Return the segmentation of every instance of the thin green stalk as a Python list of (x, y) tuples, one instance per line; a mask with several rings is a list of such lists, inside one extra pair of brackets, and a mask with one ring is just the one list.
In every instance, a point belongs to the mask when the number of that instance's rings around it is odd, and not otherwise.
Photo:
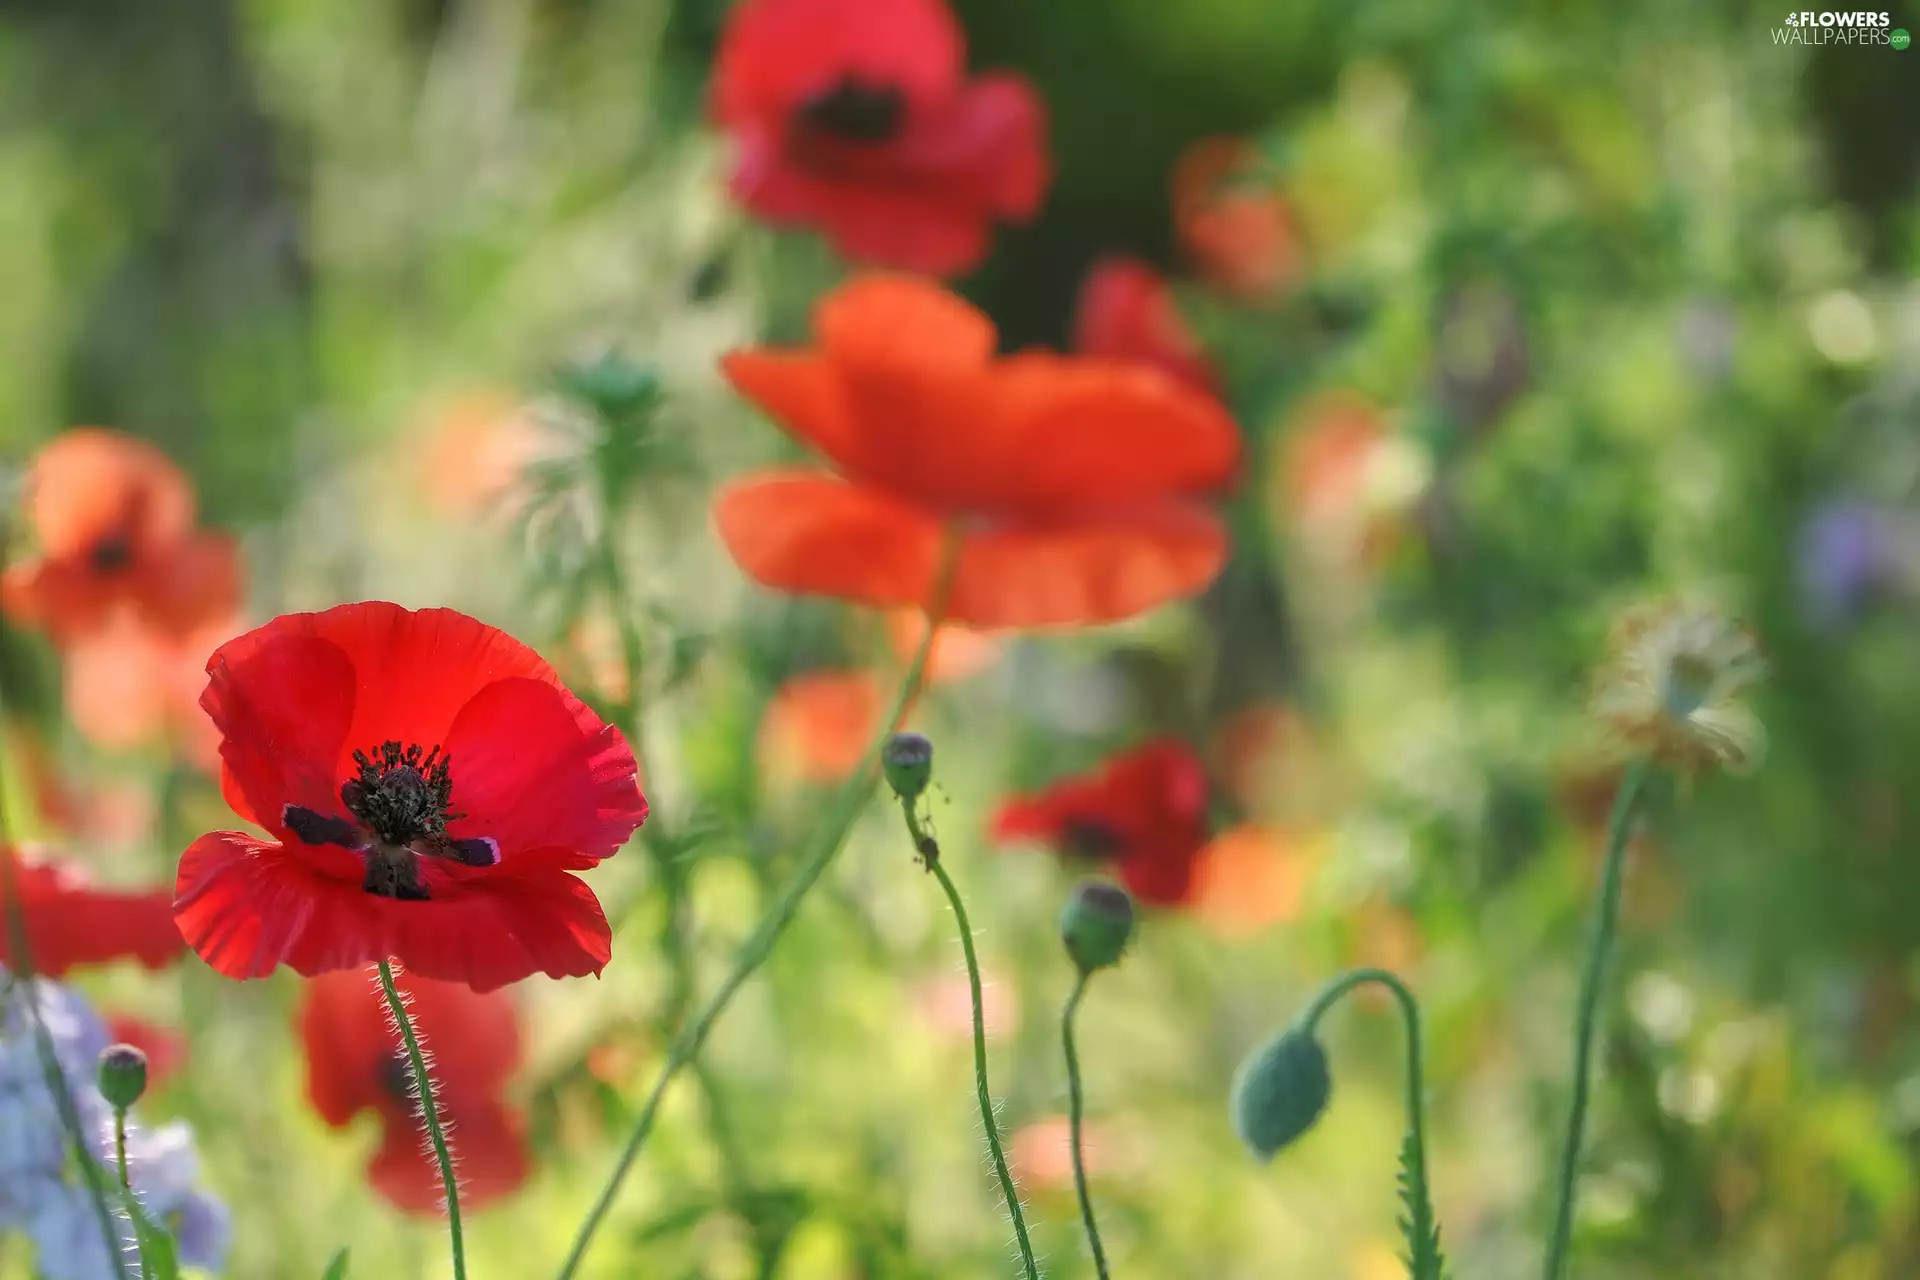
[(409, 1060), (427, 1129), (438, 1163), (446, 1196), (454, 1280), (465, 1280), (466, 1272), (463, 1233), (454, 1165), (435, 1101), (433, 1086), (419, 1039), (406, 1003), (396, 985), (390, 961), (383, 958), (379, 964), (379, 977), (390, 1010), (399, 1028)]
[(1062, 1040), (1069, 1090), (1070, 1146), (1077, 1196), (1098, 1280), (1108, 1280), (1109, 1269), (1097, 1226), (1086, 1172), (1083, 1145), (1083, 1121), (1084, 1099), (1074, 1031), (1075, 1016), (1091, 979), (1091, 972), (1082, 971), (1065, 1005), (1062, 1016)]
[(773, 947), (797, 913), (802, 900), (826, 870), (878, 782), (880, 753), (908, 708), (921, 683), (940, 620), (950, 596), (958, 559), (958, 541), (948, 538), (928, 613), (930, 622), (907, 671), (891, 713), (853, 776), (842, 786), (813, 845), (780, 894), (737, 953), (731, 970), (711, 997), (671, 1044), (662, 1070), (609, 1177), (579, 1229), (556, 1280), (571, 1280), (578, 1272), (593, 1239), (652, 1130), (668, 1086), (697, 1054), (733, 997), (772, 952)]
[(114, 1126), (116, 1165), (122, 1190), (130, 1192), (130, 1180), (127, 1159), (126, 1136), (126, 1109), (115, 1107), (114, 1112)]
[[(988, 1081), (982, 985), (970, 924), (957, 888), (936, 854), (927, 858), (927, 867), (940, 883), (956, 918), (971, 989), (974, 1063), (978, 1100), (989, 1151), (992, 1158), (1028, 1280), (1038, 1280), (1039, 1274), (1016, 1188), (1004, 1154)], [(909, 823), (914, 828), (916, 847), (923, 847), (917, 822), (906, 805), (909, 810)]]
[(1556, 1210), (1544, 1268), (1545, 1280), (1561, 1280), (1567, 1272), (1579, 1162), (1589, 1099), (1591, 1065), (1599, 1002), (1617, 921), (1622, 890), (1626, 845), (1635, 807), (1651, 771), (1650, 761), (1636, 761), (1623, 779), (1613, 805), (1602, 877), (1601, 894), (1592, 926), (1580, 987), (1573, 1072), (1573, 1096), (1556, 1185)]

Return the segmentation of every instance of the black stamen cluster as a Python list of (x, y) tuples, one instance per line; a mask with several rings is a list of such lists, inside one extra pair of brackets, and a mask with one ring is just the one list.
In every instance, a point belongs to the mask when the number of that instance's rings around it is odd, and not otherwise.
[(421, 747), (388, 740), (372, 755), (356, 749), (353, 757), (359, 773), (341, 786), (341, 802), (385, 844), (402, 848), (416, 840), (444, 835), (448, 823), (465, 815), (450, 810), (451, 791), (450, 756), (443, 756), (439, 745), (426, 752)]
[(875, 144), (891, 141), (901, 130), (906, 104), (902, 93), (897, 87), (867, 84), (849, 76), (833, 87), (815, 95), (801, 105), (798, 112), (800, 120), (811, 129), (849, 142)]

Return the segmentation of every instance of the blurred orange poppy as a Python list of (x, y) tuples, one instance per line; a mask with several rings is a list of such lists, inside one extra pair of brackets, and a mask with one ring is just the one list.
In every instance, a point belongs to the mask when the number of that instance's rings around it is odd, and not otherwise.
[(40, 557), (10, 567), (0, 583), (0, 600), (18, 623), (45, 628), (62, 645), (99, 627), (116, 607), (131, 606), (146, 624), (178, 636), (236, 608), (239, 591), (239, 552), (230, 536), (194, 529), (194, 497), (184, 473), (151, 443), (99, 428), (76, 428), (57, 437), (37, 455), (27, 476), (29, 518), (39, 543)]
[(1298, 528), (1342, 558), (1373, 564), (1392, 549), (1401, 533), (1406, 515), (1426, 481), (1417, 455), (1400, 446), (1377, 405), (1359, 393), (1337, 389), (1308, 399), (1294, 410), (1277, 460), (1276, 489)]
[[(1009, 1160), (1017, 1178), (1023, 1185), (1045, 1189), (1063, 1187), (1071, 1183), (1073, 1174), (1070, 1119), (1064, 1116), (1055, 1116), (1029, 1123), (1014, 1131), (1009, 1137)], [(1107, 1137), (1101, 1126), (1083, 1126), (1083, 1159), (1090, 1175), (1109, 1166)]]
[(1220, 933), (1232, 936), (1251, 934), (1273, 924), (1287, 922), (1298, 917), (1308, 884), (1322, 859), (1324, 841), (1317, 837), (1251, 826), (1239, 826), (1220, 833), (1202, 850), (1195, 867), (1191, 906), (1198, 918)]
[(1298, 276), (1301, 264), (1298, 237), (1286, 201), (1260, 173), (1257, 151), (1242, 139), (1226, 136), (1204, 137), (1189, 145), (1176, 164), (1173, 177), (1173, 216), (1177, 239), (1202, 276), (1223, 293), (1245, 300), (1257, 301), (1274, 295)]
[(831, 784), (850, 776), (877, 735), (884, 712), (884, 694), (875, 675), (864, 671), (813, 671), (791, 677), (781, 685), (763, 713), (758, 740), (758, 756), (768, 773), (782, 779), (813, 784)]
[[(915, 993), (915, 1004), (930, 1028), (945, 1038), (958, 1041), (971, 1039), (973, 1006), (970, 980), (964, 974), (952, 973), (922, 981)], [(1019, 1019), (1019, 1001), (1017, 987), (989, 968), (982, 973), (982, 1018), (985, 1035), (990, 1039), (1001, 1038), (1012, 1031)]]
[(484, 390), (462, 394), (436, 407), (430, 416), (420, 462), (422, 490), (435, 505), (450, 513), (484, 513), (513, 487), (526, 467), (539, 453), (539, 430), (520, 402), (502, 393)]
[[(997, 638), (955, 623), (943, 623), (937, 629), (928, 655), (925, 679), (928, 684), (963, 680), (983, 671), (997, 661), (1003, 650), (1002, 642)], [(890, 644), (895, 654), (905, 663), (917, 652), (926, 630), (925, 615), (918, 609), (901, 609), (890, 612), (887, 625)]]
[(934, 284), (902, 277), (869, 276), (841, 286), (815, 308), (816, 351), (734, 351), (722, 364), (736, 388), (830, 460), (838, 474), (799, 468), (750, 477), (726, 486), (714, 504), (719, 533), (741, 568), (765, 586), (881, 607), (926, 606), (934, 592), (947, 532), (960, 538), (959, 562), (945, 617), (980, 628), (1091, 624), (1129, 617), (1203, 589), (1223, 566), (1228, 543), (1220, 520), (1198, 500), (1231, 480), (1239, 455), (1238, 431), (1221, 405), (1155, 370), (1109, 360), (1033, 352), (995, 359), (995, 329), (984, 314)]
[(210, 771), (218, 762), (219, 732), (198, 703), (207, 682), (205, 667), (210, 653), (244, 629), (237, 619), (211, 622), (178, 639), (155, 630), (131, 613), (117, 611), (101, 628), (75, 640), (67, 652), (63, 673), (67, 714), (81, 734), (96, 745), (112, 750), (131, 750), (164, 739), (176, 744), (185, 758)]

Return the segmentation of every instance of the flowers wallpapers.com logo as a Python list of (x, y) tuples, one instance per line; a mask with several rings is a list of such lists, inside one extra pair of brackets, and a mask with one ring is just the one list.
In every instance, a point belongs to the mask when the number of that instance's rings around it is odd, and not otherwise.
[(1833, 45), (1840, 44), (1889, 46), (1903, 51), (1911, 41), (1905, 29), (1893, 29), (1890, 13), (1871, 11), (1795, 11), (1787, 14), (1782, 25), (1772, 31), (1774, 44)]

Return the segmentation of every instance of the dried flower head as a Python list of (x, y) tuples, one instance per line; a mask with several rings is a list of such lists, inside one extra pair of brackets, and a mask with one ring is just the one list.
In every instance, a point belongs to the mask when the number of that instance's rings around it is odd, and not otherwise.
[(1594, 697), (1593, 712), (1628, 746), (1686, 774), (1713, 765), (1739, 770), (1755, 764), (1764, 746), (1763, 728), (1742, 701), (1743, 693), (1765, 674), (1765, 665), (1751, 632), (1709, 604), (1687, 601), (1669, 601), (1630, 610), (1617, 621)]

